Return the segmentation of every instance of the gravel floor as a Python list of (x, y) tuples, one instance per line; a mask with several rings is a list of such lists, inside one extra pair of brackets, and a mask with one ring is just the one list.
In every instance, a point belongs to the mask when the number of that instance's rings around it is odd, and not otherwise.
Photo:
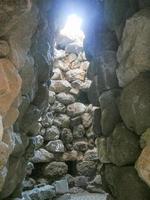
[(76, 194), (71, 196), (71, 200), (106, 200), (106, 197), (108, 196), (101, 194), (95, 194), (87, 193), (84, 193), (80, 194)]

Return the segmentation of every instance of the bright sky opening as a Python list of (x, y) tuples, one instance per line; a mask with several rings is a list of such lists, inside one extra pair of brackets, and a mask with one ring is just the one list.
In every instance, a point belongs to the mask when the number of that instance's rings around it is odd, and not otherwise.
[(66, 23), (64, 27), (60, 32), (60, 34), (64, 35), (78, 42), (83, 43), (84, 35), (83, 31), (81, 29), (82, 23), (82, 19), (78, 16), (75, 14), (71, 14), (73, 15), (68, 16)]

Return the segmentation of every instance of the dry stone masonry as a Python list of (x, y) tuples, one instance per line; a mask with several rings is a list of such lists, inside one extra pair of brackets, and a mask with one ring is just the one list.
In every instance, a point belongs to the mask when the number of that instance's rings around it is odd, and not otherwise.
[[(33, 194), (33, 187), (40, 184), (52, 184), (55, 189), (56, 195), (62, 195), (66, 193), (75, 193), (87, 190), (91, 192), (96, 192), (105, 193), (101, 188), (101, 178), (98, 171), (99, 164), (96, 143), (96, 136), (93, 127), (93, 118), (94, 110), (99, 108), (88, 103), (88, 98), (87, 93), (91, 83), (86, 77), (89, 64), (85, 57), (82, 47), (79, 46), (74, 42), (69, 53), (65, 50), (72, 44), (72, 41), (68, 41), (63, 45), (64, 48), (55, 49), (53, 75), (51, 78), (51, 83), (49, 89), (49, 104), (44, 115), (39, 121), (40, 129), (36, 136), (32, 138), (35, 148), (33, 157), (28, 164), (31, 168), (30, 172), (24, 181), (24, 190), (32, 190)], [(61, 46), (60, 42), (64, 41), (61, 35), (62, 39), (58, 43), (56, 40), (56, 46)], [(87, 102), (86, 104), (82, 102), (83, 97)], [(28, 191), (24, 194), (31, 196)]]
[[(90, 62), (90, 66), (88, 70), (88, 76), (92, 83), (89, 92), (89, 98), (93, 105), (100, 105), (100, 111), (99, 115), (95, 115), (100, 119), (96, 121), (97, 126), (102, 125), (99, 129), (99, 136), (97, 139), (97, 146), (99, 159), (103, 165), (101, 172), (103, 185), (108, 192), (111, 193), (113, 198), (119, 200), (130, 200), (134, 199), (139, 200), (150, 199), (150, 190), (148, 186), (150, 185), (149, 172), (150, 167), (149, 158), (149, 116), (150, 112), (149, 107), (149, 83), (150, 79), (149, 72), (149, 61), (150, 55), (148, 50), (150, 42), (149, 31), (150, 9), (145, 7), (150, 6), (147, 1), (142, 2), (132, 1), (121, 1), (115, 2), (106, 0), (100, 5), (101, 12), (104, 11), (104, 16), (101, 16), (102, 20), (98, 20), (101, 14), (96, 15), (97, 24), (92, 26), (95, 32), (96, 38), (89, 36), (85, 37), (85, 44), (86, 54)], [(94, 51), (90, 51), (90, 45), (95, 40), (100, 42), (95, 44)], [(87, 26), (85, 30), (91, 30), (91, 26)], [(95, 100), (95, 95), (98, 98)]]

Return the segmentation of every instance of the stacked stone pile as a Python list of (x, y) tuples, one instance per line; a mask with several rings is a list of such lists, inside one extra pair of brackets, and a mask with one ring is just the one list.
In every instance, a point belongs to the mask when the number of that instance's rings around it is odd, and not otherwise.
[[(63, 189), (63, 193), (69, 192), (69, 188), (71, 193), (75, 193), (86, 189), (93, 192), (103, 192), (100, 187), (101, 183), (101, 178), (97, 174), (99, 166), (96, 144), (96, 136), (93, 127), (93, 118), (94, 110), (99, 109), (89, 104), (82, 103), (83, 98), (87, 103), (88, 101), (87, 93), (92, 81), (89, 81), (86, 76), (89, 65), (81, 48), (77, 49), (77, 44), (69, 52), (63, 49), (55, 49), (55, 57), (53, 73), (49, 90), (49, 105), (45, 114), (39, 121), (40, 130), (37, 135), (32, 139), (35, 146), (34, 156), (33, 156), (28, 165), (30, 170), (28, 170), (28, 176), (24, 182), (24, 190), (32, 189), (35, 185), (44, 184), (52, 184), (55, 180), (60, 180), (60, 184)], [(66, 190), (65, 187), (66, 183), (70, 187)], [(71, 43), (66, 43), (66, 50), (70, 44)], [(64, 181), (66, 181), (64, 185)]]

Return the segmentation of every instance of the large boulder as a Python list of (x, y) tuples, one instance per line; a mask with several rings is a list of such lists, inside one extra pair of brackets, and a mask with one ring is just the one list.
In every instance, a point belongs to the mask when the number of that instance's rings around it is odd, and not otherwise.
[(127, 21), (124, 31), (122, 41), (118, 51), (118, 56), (119, 67), (117, 70), (117, 74), (119, 81), (119, 85), (123, 87), (129, 83), (138, 76), (141, 72), (148, 71), (150, 70), (150, 55), (149, 50), (150, 36), (149, 38), (150, 32), (150, 22), (149, 24), (150, 16), (150, 9), (146, 9), (140, 11)]
[(102, 53), (101, 54), (98, 58), (95, 58), (91, 63), (88, 71), (88, 75), (91, 80), (92, 78), (94, 82), (95, 80), (95, 84), (97, 88), (98, 95), (101, 95), (104, 91), (112, 89), (117, 87), (118, 85), (116, 73), (117, 61), (116, 56), (116, 52), (112, 51), (106, 51)]
[(21, 87), (21, 79), (14, 65), (7, 59), (0, 59), (0, 114), (3, 115), (7, 112), (14, 101), (19, 94)]
[(51, 81), (51, 83), (50, 90), (55, 92), (58, 93), (65, 92), (69, 92), (69, 91), (71, 88), (71, 84), (66, 80), (55, 80)]
[(46, 165), (43, 172), (46, 177), (50, 177), (50, 178), (63, 176), (63, 175), (67, 174), (68, 168), (68, 166), (63, 162), (51, 162), (50, 164)]
[(146, 146), (143, 150), (136, 163), (136, 168), (139, 175), (142, 180), (150, 187), (150, 155), (149, 157), (150, 153), (150, 146), (148, 146), (150, 145)]
[(120, 200), (134, 200), (132, 199), (141, 200), (149, 200), (150, 195), (150, 191), (147, 185), (141, 181), (141, 180), (133, 167), (117, 167), (113, 165), (107, 165), (105, 168), (105, 179), (108, 187), (115, 198), (115, 199)]
[(139, 139), (135, 134), (131, 132), (122, 124), (118, 124), (114, 130), (112, 134), (108, 139), (107, 142), (108, 142), (107, 146), (108, 150), (108, 156), (110, 161), (114, 164), (118, 166), (122, 166), (127, 165), (134, 164), (138, 157), (140, 152)]
[(144, 73), (143, 73), (126, 87), (126, 88), (123, 89), (120, 100), (120, 113), (122, 118), (124, 122), (127, 127), (128, 128), (133, 131), (140, 135), (144, 132), (146, 131), (146, 129), (150, 127), (150, 117), (149, 119), (150, 111), (150, 97), (149, 93), (150, 83), (150, 73), (148, 72)]
[(101, 122), (102, 134), (105, 136), (109, 136), (111, 134), (115, 127), (117, 123), (121, 121), (120, 115), (118, 107), (118, 99), (120, 95), (120, 90), (116, 89), (112, 90), (110, 90), (105, 92), (101, 95), (99, 99), (100, 103), (101, 111)]
[(58, 101), (62, 103), (63, 104), (67, 105), (71, 104), (75, 102), (75, 99), (73, 95), (65, 93), (59, 93), (56, 97)]

